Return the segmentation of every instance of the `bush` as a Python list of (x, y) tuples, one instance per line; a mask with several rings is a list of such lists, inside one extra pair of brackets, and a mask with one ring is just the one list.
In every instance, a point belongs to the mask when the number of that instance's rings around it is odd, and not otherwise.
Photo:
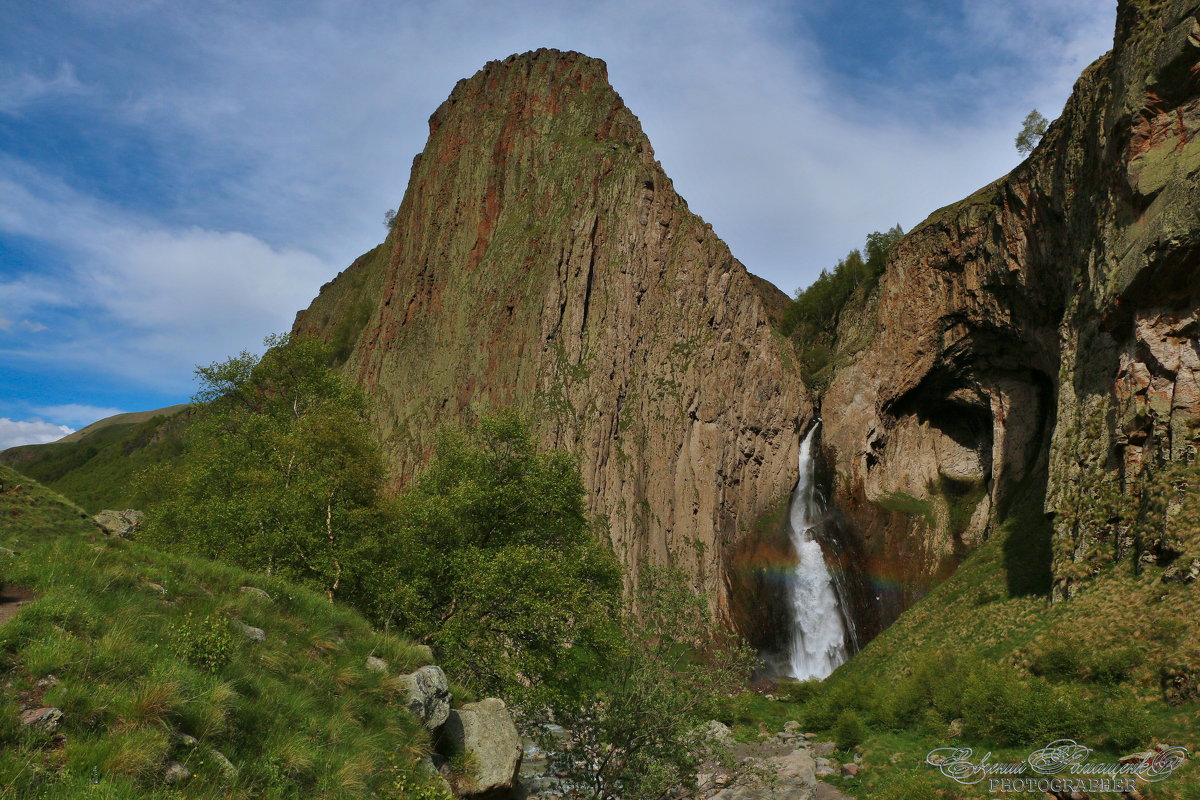
[(1095, 655), (1090, 666), (1089, 677), (1094, 682), (1107, 685), (1113, 685), (1121, 683), (1129, 679), (1133, 669), (1143, 661), (1143, 655), (1140, 649), (1136, 647), (1130, 646), (1111, 650), (1105, 650)]
[(878, 704), (873, 686), (855, 681), (844, 681), (821, 687), (823, 692), (804, 707), (801, 717), (805, 727), (811, 730), (830, 730), (836, 723), (842, 712), (847, 710), (865, 713), (876, 711)]
[(175, 652), (181, 659), (201, 669), (211, 672), (219, 672), (230, 660), (234, 651), (234, 638), (230, 628), (230, 621), (220, 616), (212, 615), (197, 620), (188, 613), (181, 624), (173, 624), (169, 626), (170, 639)]
[(1092, 722), (1092, 727), (1102, 744), (1123, 751), (1135, 749), (1148, 744), (1151, 734), (1150, 717), (1130, 689), (1114, 689), (1102, 697), (1099, 702), (1092, 705), (1095, 716)]
[(705, 733), (706, 723), (729, 706), (723, 700), (744, 686), (754, 661), (753, 654), (714, 622), (705, 596), (694, 593), (681, 573), (647, 566), (641, 574), (636, 600), (638, 612), (623, 613), (606, 661), (597, 665), (590, 684), (552, 698), (553, 717), (573, 734), (565, 743), (545, 734), (542, 744), (554, 754), (555, 769), (565, 771), (574, 785), (584, 787), (584, 797), (635, 800), (674, 796), (680, 789), (695, 791), (697, 772), (704, 761), (713, 761), (732, 771), (734, 764), (728, 745)]
[(855, 711), (846, 710), (841, 713), (837, 719), (832, 731), (835, 743), (840, 750), (849, 750), (864, 741), (867, 735), (867, 728), (859, 716)]
[(1080, 660), (1080, 653), (1084, 651), (1078, 643), (1060, 641), (1051, 644), (1044, 648), (1034, 656), (1030, 669), (1033, 674), (1045, 677), (1054, 680), (1077, 680), (1085, 673)]
[(821, 681), (813, 679), (802, 681), (793, 679), (783, 679), (777, 683), (774, 694), (777, 699), (785, 702), (798, 703), (805, 703), (815, 698), (821, 692)]

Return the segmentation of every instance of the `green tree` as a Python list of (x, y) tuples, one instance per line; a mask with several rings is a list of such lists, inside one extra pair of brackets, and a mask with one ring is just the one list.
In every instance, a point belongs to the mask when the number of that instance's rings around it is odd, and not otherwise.
[(1016, 149), (1023, 155), (1028, 155), (1038, 144), (1046, 132), (1049, 124), (1046, 118), (1034, 108), (1026, 117), (1023, 122), (1022, 127), (1015, 140)]
[(596, 800), (647, 800), (670, 797), (685, 797), (695, 792), (697, 768), (710, 758), (732, 766), (728, 745), (708, 731), (705, 723), (721, 713), (721, 702), (744, 687), (754, 660), (753, 654), (713, 621), (706, 598), (692, 591), (680, 573), (645, 566), (636, 597), (637, 611), (620, 614), (618, 634), (602, 666), (579, 692), (554, 698), (553, 714), (572, 734), (566, 743), (547, 738), (545, 743), (555, 755), (556, 765)]
[(483, 419), (471, 431), (443, 430), (429, 466), (396, 501), (396, 558), (376, 572), (375, 617), (394, 620), (401, 628), (433, 645), (447, 671), (479, 691), (498, 692), (518, 702), (546, 686), (570, 686), (589, 665), (584, 654), (604, 651), (620, 601), (621, 573), (603, 531), (587, 513), (577, 461), (563, 451), (538, 451), (525, 421), (512, 411)]
[(158, 545), (174, 547), (270, 573), (281, 574), (324, 591), (331, 598), (353, 595), (366, 564), (378, 556), (379, 536), (386, 528), (379, 501), (384, 472), (381, 454), (369, 431), (362, 392), (329, 369), (330, 350), (318, 341), (286, 336), (268, 337), (266, 354), (260, 359), (247, 353), (196, 370), (201, 385), (194, 399), (204, 405), (185, 433), (183, 457), (143, 476), (164, 499), (148, 508), (143, 538)]

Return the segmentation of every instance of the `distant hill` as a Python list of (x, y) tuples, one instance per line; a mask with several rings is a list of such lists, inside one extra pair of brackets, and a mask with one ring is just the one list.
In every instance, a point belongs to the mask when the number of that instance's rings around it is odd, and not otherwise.
[(105, 508), (138, 507), (138, 491), (133, 479), (145, 468), (175, 456), (182, 451), (182, 433), (190, 413), (191, 404), (182, 404), (156, 410), (121, 414), (101, 420), (57, 442), (37, 445), (25, 445), (0, 451), (0, 464), (10, 467), (54, 489), (92, 513)]
[(104, 428), (116, 425), (124, 425), (141, 423), (149, 420), (157, 416), (165, 416), (169, 417), (191, 406), (189, 402), (149, 411), (128, 412), (115, 415), (99, 420), (50, 444), (60, 444), (80, 441), (90, 435)]

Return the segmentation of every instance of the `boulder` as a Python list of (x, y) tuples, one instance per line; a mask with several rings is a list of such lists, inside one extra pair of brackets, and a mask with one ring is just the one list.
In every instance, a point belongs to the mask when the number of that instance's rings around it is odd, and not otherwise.
[(811, 750), (814, 756), (826, 758), (832, 755), (836, 750), (836, 743), (827, 741), (825, 742), (813, 742), (811, 745)]
[(195, 748), (199, 743), (198, 739), (184, 732), (175, 732), (172, 737), (175, 742), (182, 747), (189, 748)]
[(365, 661), (365, 668), (370, 672), (384, 674), (386, 674), (388, 670), (387, 662), (373, 655), (367, 657)]
[(168, 785), (179, 785), (185, 782), (191, 778), (192, 774), (188, 768), (183, 764), (177, 761), (170, 761), (166, 765), (163, 775), (163, 782)]
[(234, 625), (242, 634), (245, 638), (253, 642), (260, 643), (266, 640), (266, 634), (263, 629), (248, 625), (238, 620), (234, 620)]
[(93, 516), (92, 520), (109, 534), (123, 538), (130, 538), (140, 526), (144, 518), (143, 512), (131, 509), (124, 510), (104, 510)]
[(407, 696), (406, 708), (423, 723), (427, 729), (434, 730), (445, 723), (450, 714), (450, 702), (451, 696), (447, 679), (441, 668), (434, 665), (422, 667), (410, 674), (399, 676), (398, 680), (405, 689)]
[(20, 715), (20, 721), (28, 727), (37, 729), (47, 732), (54, 732), (58, 727), (63, 716), (63, 712), (59, 708), (47, 707), (25, 710)]
[(806, 750), (794, 750), (786, 754), (764, 759), (756, 765), (762, 769), (752, 771), (745, 779), (718, 792), (711, 800), (813, 800), (817, 785), (815, 764), (812, 756)]
[(231, 783), (237, 780), (239, 770), (224, 754), (217, 750), (209, 748), (208, 752), (209, 760), (217, 767), (226, 781)]
[(860, 769), (859, 765), (855, 763), (846, 763), (841, 766), (841, 772), (842, 776), (852, 778), (857, 776)]
[(257, 587), (251, 586), (240, 586), (240, 592), (254, 597), (265, 602), (272, 602), (271, 596), (265, 591)]
[(731, 730), (728, 726), (716, 720), (711, 720), (702, 727), (702, 732), (706, 738), (722, 745), (728, 746), (732, 746), (736, 743)]
[(462, 708), (451, 711), (442, 729), (442, 744), (450, 753), (465, 753), (466, 774), (458, 776), (457, 787), (460, 794), (477, 795), (510, 791), (516, 787), (523, 752), (522, 743), (510, 713), (501, 699), (489, 698), (477, 703), (465, 704)]

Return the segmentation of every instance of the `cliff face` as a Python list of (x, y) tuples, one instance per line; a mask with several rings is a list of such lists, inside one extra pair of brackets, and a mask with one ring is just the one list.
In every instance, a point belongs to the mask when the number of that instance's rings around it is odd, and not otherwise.
[[(1114, 50), (1084, 71), (1064, 111), (1032, 155), (1013, 172), (954, 206), (936, 212), (895, 246), (879, 288), (864, 314), (843, 324), (841, 358), (855, 360), (837, 371), (821, 403), (825, 455), (834, 475), (834, 495), (867, 557), (863, 568), (876, 583), (878, 624), (887, 624), (1020, 508), (1037, 503), (1045, 514), (1045, 528), (1030, 531), (1032, 551), (1041, 553), (1035, 575), (1010, 576), (1010, 582), (1065, 597), (1103, 566), (1133, 554), (1139, 562), (1166, 564), (1182, 555), (1198, 556), (1173, 512), (1187, 488), (1180, 471), (1195, 455), (1200, 407), (1197, 312), (1200, 305), (1200, 6), (1193, 0), (1153, 2), (1120, 2)], [(1171, 484), (1152, 497), (1148, 485)]]
[(724, 244), (675, 192), (635, 118), (608, 83), (604, 63), (578, 54), (542, 50), (491, 63), (459, 85), (431, 118), (429, 142), (413, 164), (409, 185), (387, 241), (343, 272), (297, 318), (294, 330), (332, 340), (344, 360), (344, 370), (372, 392), (376, 420), (400, 485), (427, 459), (439, 424), (466, 422), (492, 408), (515, 405), (530, 412), (545, 443), (577, 452), (594, 510), (607, 515), (614, 547), (633, 569), (644, 559), (681, 566), (725, 603), (724, 553), (741, 530), (790, 491), (795, 479), (799, 431), (811, 416), (811, 403), (789, 359), (789, 347), (768, 324), (783, 294), (749, 275)]

